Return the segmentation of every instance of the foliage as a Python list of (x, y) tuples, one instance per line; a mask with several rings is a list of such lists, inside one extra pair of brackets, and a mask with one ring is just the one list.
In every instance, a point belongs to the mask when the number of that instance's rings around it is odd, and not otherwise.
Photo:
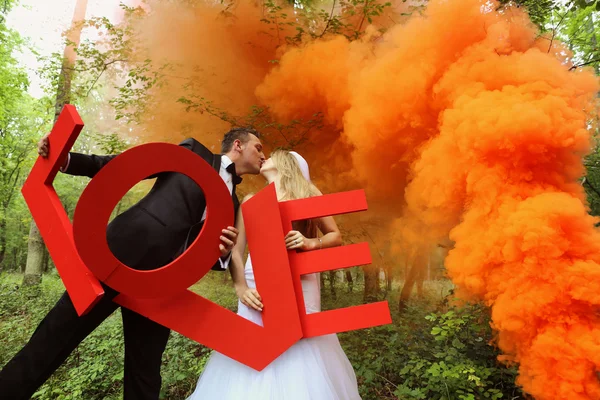
[(582, 180), (582, 184), (586, 192), (591, 215), (600, 216), (600, 150), (597, 145), (595, 149), (586, 159), (585, 163), (587, 174)]
[(557, 7), (553, 9), (549, 23), (552, 27), (553, 33), (552, 38), (556, 38), (566, 44), (573, 53), (573, 55), (570, 59), (573, 64), (572, 69), (584, 66), (589, 66), (595, 69), (596, 74), (600, 74), (600, 23), (600, 1), (598, 1), (595, 7), (593, 2), (589, 3), (587, 7)]
[[(397, 309), (392, 305), (395, 320), (393, 325), (340, 334), (340, 341), (355, 369), (362, 398), (366, 400), (399, 399), (519, 399), (524, 397), (514, 385), (515, 371), (496, 362), (497, 350), (488, 344), (492, 338), (488, 309), (478, 305), (451, 306), (439, 300), (440, 283), (431, 282), (426, 299), (410, 302), (408, 311), (397, 317)], [(122, 384), (123, 348), (121, 319), (117, 311), (89, 336), (36, 394), (35, 399), (100, 399), (115, 400), (121, 397)], [(6, 274), (0, 276), (0, 332), (4, 345), (0, 350), (0, 369), (28, 339), (38, 323), (63, 293), (63, 285), (55, 274), (48, 275), (38, 287), (19, 287), (20, 275)], [(192, 392), (210, 353), (208, 349), (173, 332), (163, 359), (163, 390), (160, 398), (183, 399)], [(193, 287), (194, 291), (234, 311), (237, 302), (227, 275), (220, 273), (210, 273)], [(333, 297), (330, 293), (323, 291), (323, 309), (338, 308), (362, 302), (360, 292)], [(398, 293), (394, 292), (389, 305), (395, 304)]]
[(190, 91), (187, 95), (179, 98), (178, 102), (184, 104), (188, 112), (192, 111), (209, 114), (231, 124), (232, 127), (251, 126), (260, 131), (262, 135), (263, 142), (267, 143), (272, 147), (294, 148), (305, 141), (309, 133), (314, 130), (318, 130), (323, 127), (323, 113), (315, 113), (309, 120), (300, 118), (283, 123), (274, 119), (267, 107), (256, 106), (252, 106), (249, 113), (244, 116), (235, 116), (224, 110), (214, 106), (212, 102), (203, 97), (195, 95)]
[[(328, 35), (343, 35), (350, 40), (355, 40), (361, 37), (367, 24), (373, 23), (376, 18), (383, 16), (392, 5), (391, 2), (380, 2), (376, 0), (333, 0), (330, 9), (321, 8), (319, 2), (307, 1), (296, 2), (293, 11), (288, 7), (274, 0), (264, 0), (265, 16), (260, 20), (267, 25), (267, 29), (272, 36), (276, 37), (279, 44), (286, 43), (292, 45), (300, 45), (304, 40), (324, 38)], [(295, 32), (294, 36), (288, 32)]]
[[(398, 292), (386, 292), (394, 317), (394, 325), (340, 334), (341, 341), (355, 369), (363, 399), (517, 399), (526, 397), (514, 386), (515, 369), (501, 365), (496, 361), (497, 350), (489, 344), (493, 340), (488, 310), (480, 305), (450, 305), (428, 297), (409, 302), (407, 309), (400, 316), (396, 307)], [(31, 217), (19, 191), (35, 159), (35, 142), (48, 128), (54, 112), (50, 98), (34, 99), (27, 94), (28, 78), (12, 54), (24, 43), (19, 34), (5, 27), (5, 16), (14, 1), (5, 1), (0, 9), (0, 219), (0, 319), (0, 336), (4, 339), (0, 351), (0, 366), (4, 365), (28, 339), (38, 323), (63, 292), (63, 285), (52, 270), (39, 287), (20, 288), (21, 276), (11, 273), (21, 269), (25, 260), (28, 228)], [(86, 120), (86, 128), (76, 144), (76, 150), (81, 152), (118, 153), (136, 142), (118, 136), (118, 128), (129, 122), (137, 122), (152, 103), (152, 92), (176, 66), (133, 55), (144, 54), (143, 43), (132, 28), (132, 22), (145, 16), (141, 9), (125, 8), (126, 16), (124, 24), (114, 25), (106, 18), (94, 18), (84, 22), (84, 29), (95, 29), (102, 33), (100, 42), (84, 41), (77, 48), (72, 101), (95, 117)], [(37, 399), (121, 399), (123, 347), (121, 322), (117, 311), (90, 335), (36, 395)], [(339, 34), (350, 40), (362, 39), (367, 23), (376, 23), (391, 10), (390, 3), (376, 0), (335, 0), (325, 8), (317, 1), (293, 1), (294, 8), (274, 0), (265, 0), (262, 21), (268, 34), (276, 37), (281, 45), (299, 46), (308, 41)], [(549, 0), (502, 0), (500, 7), (516, 4), (527, 9), (531, 17), (551, 44), (553, 40), (562, 40), (573, 53), (573, 67), (590, 66), (599, 74), (600, 0), (580, 0), (561, 3)], [(295, 147), (312, 131), (321, 128), (324, 116), (316, 114), (305, 120), (276, 121), (266, 108), (253, 105), (246, 115), (234, 115), (215, 106), (209, 98), (195, 96), (195, 87), (201, 83), (189, 75), (187, 90), (179, 96), (179, 104), (190, 112), (205, 113), (234, 125), (252, 125), (266, 132), (271, 145)], [(163, 398), (183, 398), (192, 391), (209, 353), (208, 349), (174, 333), (165, 354), (163, 373)], [(194, 290), (232, 310), (237, 301), (221, 274), (209, 274)], [(586, 160), (587, 176), (583, 182), (590, 204), (591, 213), (600, 216), (600, 154), (597, 148)], [(58, 175), (54, 184), (70, 216), (88, 179)], [(55, 95), (62, 65), (62, 52), (47, 58), (41, 73), (49, 96)], [(334, 297), (335, 290), (324, 292), (324, 308), (329, 309), (362, 302), (361, 284), (356, 280), (352, 294)], [(144, 182), (125, 197), (117, 208), (127, 208), (149, 188)], [(114, 131), (106, 132), (96, 121), (98, 116), (119, 121)], [(116, 86), (118, 95), (111, 102), (112, 112), (103, 108), (106, 91)], [(223, 4), (223, 16), (234, 16), (228, 4)], [(591, 118), (590, 127), (598, 123)]]
[(422, 332), (427, 339), (426, 347), (416, 346), (410, 350), (408, 363), (398, 372), (404, 381), (395, 392), (400, 399), (453, 399), (472, 400), (481, 398), (492, 399), (500, 399), (506, 394), (510, 394), (509, 398), (520, 392), (515, 386), (516, 369), (507, 369), (496, 360), (497, 354), (495, 349), (488, 344), (491, 336), (489, 310), (478, 304), (433, 313), (424, 318), (430, 322), (430, 332)]
[(46, 116), (42, 104), (29, 96), (27, 92), (29, 80), (25, 71), (18, 63), (13, 54), (22, 48), (23, 40), (17, 32), (7, 27), (5, 15), (13, 5), (13, 1), (6, 1), (0, 12), (0, 40), (2, 44), (0, 48), (0, 269), (9, 254), (11, 260), (19, 256), (15, 253), (8, 253), (21, 243), (20, 238), (7, 229), (20, 223), (20, 216), (15, 214), (18, 190), (22, 182), (25, 168), (31, 162), (30, 151), (34, 142), (35, 131), (46, 123)]
[[(447, 400), (470, 399), (525, 399), (525, 395), (515, 386), (516, 368), (503, 365), (496, 360), (499, 351), (490, 344), (493, 338), (488, 308), (478, 304), (451, 305), (445, 300), (440, 301), (435, 293), (440, 291), (439, 285), (430, 281), (426, 298), (409, 301), (407, 309), (398, 315), (397, 304), (398, 292), (394, 291), (389, 301), (394, 321), (393, 325), (340, 334), (340, 340), (355, 369), (359, 383), (362, 399), (442, 399)], [(333, 301), (324, 291), (325, 303)]]
[[(93, 333), (88, 336), (48, 381), (35, 395), (34, 399), (101, 399), (114, 400), (122, 398), (123, 360), (124, 345), (120, 312), (118, 311), (103, 322)], [(38, 287), (19, 287), (23, 276), (15, 274), (2, 274), (0, 278), (0, 335), (3, 339), (3, 344), (0, 348), (0, 369), (25, 344), (37, 325), (62, 294), (65, 288), (56, 274), (49, 274)], [(183, 398), (192, 391), (209, 355), (209, 349), (173, 332), (164, 355), (162, 372), (163, 380), (162, 398)], [(235, 307), (233, 291), (229, 285), (221, 284), (223, 274), (213, 272), (192, 289), (204, 296), (231, 309)]]

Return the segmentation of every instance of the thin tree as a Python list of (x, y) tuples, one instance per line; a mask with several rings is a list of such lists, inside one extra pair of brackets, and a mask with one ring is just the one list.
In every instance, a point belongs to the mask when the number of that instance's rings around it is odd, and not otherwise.
[[(71, 101), (71, 84), (76, 55), (75, 48), (80, 44), (81, 33), (86, 12), (88, 0), (76, 0), (75, 8), (71, 26), (67, 34), (67, 42), (64, 52), (62, 65), (57, 87), (57, 92), (55, 104), (55, 123), (63, 107)], [(23, 285), (36, 285), (41, 282), (44, 265), (45, 255), (47, 251), (39, 230), (34, 220), (32, 221), (29, 234), (27, 260), (23, 281)]]

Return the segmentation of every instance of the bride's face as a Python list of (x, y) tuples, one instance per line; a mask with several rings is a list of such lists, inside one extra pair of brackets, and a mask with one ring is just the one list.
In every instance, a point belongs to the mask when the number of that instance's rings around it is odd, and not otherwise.
[(263, 164), (260, 170), (260, 172), (264, 177), (265, 173), (272, 173), (277, 171), (277, 170), (272, 159), (273, 158), (268, 158)]

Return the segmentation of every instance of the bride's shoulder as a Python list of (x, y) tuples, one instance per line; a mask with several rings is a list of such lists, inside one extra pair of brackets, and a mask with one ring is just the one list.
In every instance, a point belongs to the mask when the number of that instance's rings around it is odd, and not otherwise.
[(242, 201), (242, 203), (246, 202), (247, 201), (254, 196), (254, 193), (250, 193), (245, 196), (244, 197)]

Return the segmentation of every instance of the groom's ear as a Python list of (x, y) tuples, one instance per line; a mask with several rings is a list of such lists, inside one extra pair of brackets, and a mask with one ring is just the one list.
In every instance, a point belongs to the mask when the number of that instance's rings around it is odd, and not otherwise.
[(233, 143), (233, 148), (238, 150), (241, 151), (243, 150), (243, 144), (241, 140), (239, 139), (235, 139)]

